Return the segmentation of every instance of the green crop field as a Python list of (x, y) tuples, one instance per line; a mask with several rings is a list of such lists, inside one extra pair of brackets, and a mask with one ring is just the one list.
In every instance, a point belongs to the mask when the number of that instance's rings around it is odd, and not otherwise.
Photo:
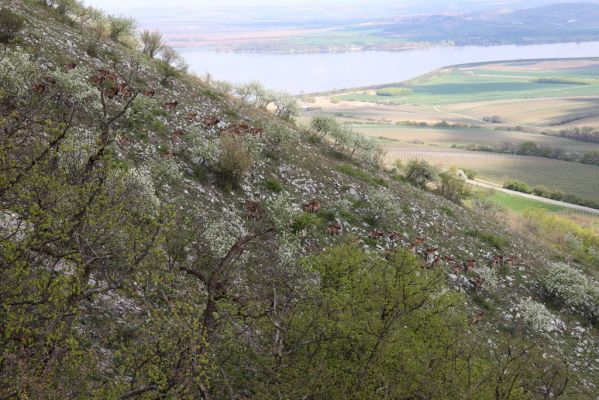
[(516, 212), (521, 212), (527, 209), (533, 208), (547, 210), (545, 211), (564, 213), (571, 213), (575, 212), (566, 208), (559, 206), (527, 198), (498, 191), (494, 191), (485, 189), (476, 189), (473, 193), (473, 199), (483, 199), (488, 200), (500, 207)]
[[(371, 102), (382, 102), (390, 104), (432, 104), (439, 105), (468, 102), (491, 101), (513, 99), (559, 97), (582, 96), (599, 96), (599, 82), (593, 80), (594, 83), (581, 84), (543, 83), (536, 82), (537, 76), (525, 76), (521, 77), (510, 75), (500, 75), (494, 76), (478, 75), (461, 70), (454, 70), (450, 73), (436, 78), (428, 82), (411, 86), (413, 93), (409, 95), (392, 97), (379, 96), (363, 92), (353, 93), (337, 96), (336, 99), (343, 100)], [(560, 79), (569, 77), (561, 74)], [(491, 75), (494, 71), (488, 71)]]

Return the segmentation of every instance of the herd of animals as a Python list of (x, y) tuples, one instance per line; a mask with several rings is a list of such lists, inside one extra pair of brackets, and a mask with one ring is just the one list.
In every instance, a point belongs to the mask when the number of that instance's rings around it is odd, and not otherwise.
[[(415, 254), (421, 255), (423, 259), (423, 266), (429, 269), (434, 269), (438, 267), (449, 267), (454, 281), (463, 283), (476, 294), (483, 290), (484, 278), (476, 273), (477, 262), (473, 259), (457, 262), (453, 256), (441, 256), (438, 248), (424, 246), (427, 240), (422, 237), (416, 237), (407, 243), (406, 247)], [(386, 232), (374, 229), (369, 235), (370, 239), (377, 241), (386, 241), (396, 247), (404, 236), (399, 231)], [(488, 266), (494, 270), (498, 268), (511, 268), (515, 266), (518, 260), (517, 256), (494, 255)], [(257, 220), (263, 216), (264, 210), (259, 203), (251, 200), (246, 200), (245, 209), (251, 219)], [(324, 233), (331, 236), (337, 236), (343, 234), (343, 226), (339, 222), (325, 227)], [(303, 205), (303, 212), (313, 214), (318, 213), (323, 205), (318, 201), (314, 200)], [(471, 322), (472, 326), (478, 324), (486, 313), (484, 311), (474, 316)], [(385, 255), (390, 255), (394, 250), (387, 249)], [(356, 238), (356, 244), (362, 239)]]
[[(98, 69), (96, 74), (89, 77), (89, 83), (100, 90), (102, 97), (112, 100), (120, 96), (126, 98), (130, 101), (139, 95), (151, 98), (156, 94), (156, 90), (152, 88), (146, 88), (143, 90), (137, 90), (129, 84), (127, 79), (117, 72), (104, 69)], [(220, 131), (221, 135), (241, 136), (248, 135), (256, 137), (262, 137), (264, 133), (264, 129), (259, 127), (253, 127), (244, 122), (231, 124)], [(46, 76), (42, 81), (33, 85), (32, 92), (40, 95), (46, 92), (49, 87), (56, 85), (56, 80), (51, 76)], [(201, 121), (202, 126), (207, 129), (214, 128), (220, 124), (221, 120), (215, 116), (206, 116)], [(177, 129), (172, 132), (171, 140), (174, 145), (186, 132), (181, 129)], [(179, 105), (177, 100), (170, 102), (166, 102), (161, 106), (168, 111), (175, 111)], [(193, 123), (198, 119), (199, 113), (192, 111), (186, 113), (186, 120)], [(69, 72), (77, 67), (77, 63), (69, 63), (62, 66), (63, 72)], [(126, 138), (122, 138), (119, 143), (122, 145), (126, 145), (130, 144), (130, 140)]]
[[(484, 283), (484, 278), (475, 273), (476, 263), (474, 259), (458, 262), (451, 256), (441, 256), (438, 248), (431, 247), (425, 248), (426, 238), (416, 237), (407, 243), (407, 248), (414, 253), (423, 256), (423, 264), (426, 268), (434, 269), (440, 266), (448, 266), (453, 277), (461, 277), (467, 287), (477, 293), (482, 290)], [(155, 89), (149, 88), (139, 91), (130, 86), (126, 79), (120, 78), (118, 74), (105, 69), (99, 69), (97, 74), (90, 76), (89, 82), (100, 90), (101, 94), (109, 99), (113, 99), (118, 96), (126, 98), (134, 98), (140, 94), (151, 99), (156, 93)], [(244, 122), (232, 124), (221, 130), (221, 134), (237, 136), (243, 135), (262, 136), (264, 132), (262, 128), (251, 127)], [(370, 239), (377, 241), (386, 241), (394, 247), (400, 244), (401, 238), (405, 237), (398, 231), (388, 232), (374, 230), (369, 234)], [(489, 267), (493, 269), (501, 267), (512, 268), (519, 259), (515, 256), (493, 255)], [(245, 210), (251, 219), (258, 220), (262, 218), (265, 211), (259, 203), (248, 199), (244, 205)], [(43, 94), (49, 87), (56, 84), (56, 80), (50, 76), (46, 76), (42, 82), (37, 83), (32, 87), (32, 91), (37, 94)], [(340, 236), (343, 232), (343, 226), (338, 222), (325, 227), (324, 234), (331, 236)], [(318, 213), (323, 205), (318, 201), (314, 200), (303, 205), (303, 212), (311, 214)], [(203, 127), (212, 128), (219, 125), (221, 121), (215, 116), (207, 116), (201, 120)], [(163, 108), (168, 111), (174, 111), (179, 104), (177, 101), (163, 103)], [(483, 319), (485, 312), (483, 311), (474, 316), (470, 322), (472, 325), (476, 325)], [(181, 129), (177, 129), (172, 134), (172, 142), (175, 142), (186, 133)], [(199, 114), (195, 112), (187, 112), (186, 117), (188, 121), (195, 121)], [(76, 63), (63, 64), (63, 71), (67, 72), (76, 68)]]

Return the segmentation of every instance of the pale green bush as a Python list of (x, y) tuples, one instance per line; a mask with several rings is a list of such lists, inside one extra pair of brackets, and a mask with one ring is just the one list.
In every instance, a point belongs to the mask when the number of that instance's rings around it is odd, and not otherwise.
[(38, 74), (38, 70), (35, 62), (31, 60), (29, 55), (21, 51), (8, 49), (0, 61), (0, 101), (6, 104), (16, 105), (24, 104), (29, 99), (32, 87)]
[(498, 287), (498, 278), (496, 273), (493, 269), (486, 267), (480, 267), (475, 269), (475, 273), (479, 276), (484, 280), (483, 284), (483, 288), (492, 290)]
[(310, 128), (314, 133), (318, 135), (325, 136), (329, 134), (338, 127), (338, 123), (334, 117), (327, 115), (321, 114), (313, 117), (310, 124)]
[(272, 154), (278, 151), (283, 144), (291, 142), (296, 138), (295, 132), (284, 125), (279, 123), (270, 123), (265, 130), (264, 138), (264, 142), (266, 146), (269, 153)]
[(522, 299), (516, 307), (518, 313), (517, 317), (521, 318), (524, 323), (533, 329), (542, 332), (550, 332), (556, 330), (558, 325), (561, 325), (561, 321), (542, 304), (534, 301), (529, 298), (527, 299)]
[(582, 314), (590, 320), (594, 322), (599, 318), (599, 285), (582, 272), (563, 263), (557, 263), (552, 265), (546, 273), (542, 275), (541, 281), (548, 295), (557, 302), (571, 309), (571, 310)]
[(381, 188), (368, 193), (368, 211), (372, 219), (376, 221), (392, 221), (398, 218), (400, 212), (400, 208), (397, 200), (391, 191), (385, 188)]

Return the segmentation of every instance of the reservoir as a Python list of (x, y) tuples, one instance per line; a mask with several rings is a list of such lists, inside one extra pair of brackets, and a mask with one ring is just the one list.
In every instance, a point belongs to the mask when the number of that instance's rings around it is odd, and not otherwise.
[(431, 47), (426, 49), (395, 52), (375, 51), (339, 53), (295, 54), (228, 53), (186, 48), (178, 49), (190, 66), (190, 70), (201, 75), (208, 72), (216, 79), (229, 81), (234, 83), (255, 80), (262, 82), (266, 87), (295, 94), (316, 92), (404, 81), (442, 67), (458, 64), (507, 60), (558, 58), (599, 57), (599, 42), (586, 42), (584, 43), (564, 43), (533, 45), (507, 45), (482, 47), (476, 46), (454, 47)]

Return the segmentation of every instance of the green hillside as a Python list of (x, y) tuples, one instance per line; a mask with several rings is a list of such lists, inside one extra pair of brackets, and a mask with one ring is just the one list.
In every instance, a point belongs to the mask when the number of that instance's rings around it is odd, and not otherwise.
[(544, 231), (518, 234), (491, 213), (469, 208), (440, 196), (412, 176), (381, 168), (378, 146), (325, 120), (308, 128), (295, 125), (293, 99), (250, 86), (234, 91), (222, 82), (207, 82), (186, 72), (184, 62), (166, 46), (151, 58), (147, 43), (143, 53), (131, 21), (94, 12), (72, 1), (5, 0), (0, 6), (0, 362), (0, 399), (577, 399), (594, 399), (599, 392), (599, 286), (592, 276), (598, 276), (599, 238), (581, 229), (554, 246), (541, 241)]

